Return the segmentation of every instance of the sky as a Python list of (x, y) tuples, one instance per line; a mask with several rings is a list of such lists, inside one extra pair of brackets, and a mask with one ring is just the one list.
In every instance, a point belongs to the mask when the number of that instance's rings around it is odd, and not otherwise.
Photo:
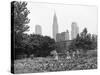
[(28, 24), (30, 27), (30, 31), (27, 33), (35, 33), (35, 25), (40, 25), (42, 28), (42, 35), (47, 36), (53, 37), (52, 35), (54, 34), (52, 32), (53, 18), (55, 12), (57, 17), (58, 23), (58, 27), (59, 33), (66, 31), (68, 28), (69, 32), (69, 35), (71, 35), (71, 26), (72, 22), (76, 22), (79, 27), (79, 33), (83, 31), (82, 30), (86, 27), (89, 33), (93, 34), (97, 34), (98, 17), (96, 16), (98, 16), (97, 11), (97, 7), (93, 6), (72, 5), (58, 4), (38, 3), (28, 2), (27, 8), (30, 10), (30, 14), (28, 16), (29, 20), (30, 18), (30, 23)]

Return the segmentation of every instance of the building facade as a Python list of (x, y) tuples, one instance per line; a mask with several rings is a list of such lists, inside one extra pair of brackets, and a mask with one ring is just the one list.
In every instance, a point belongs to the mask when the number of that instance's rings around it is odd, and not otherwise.
[(69, 40), (69, 31), (67, 30), (65, 34), (65, 40)]
[(66, 32), (58, 33), (57, 32), (56, 39), (57, 42), (69, 40), (69, 31), (67, 30)]
[(72, 22), (71, 29), (71, 40), (75, 39), (76, 38), (78, 33), (79, 33), (79, 27), (78, 27), (76, 22)]
[(42, 33), (42, 29), (40, 25), (36, 25), (35, 28), (35, 34), (41, 35)]

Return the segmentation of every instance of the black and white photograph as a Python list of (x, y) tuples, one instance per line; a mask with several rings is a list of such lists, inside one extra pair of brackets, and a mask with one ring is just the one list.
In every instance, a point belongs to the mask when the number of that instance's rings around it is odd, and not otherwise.
[(10, 3), (11, 7), (11, 48), (11, 73), (17, 74), (30, 73), (35, 73), (50, 72), (67, 71), (86, 70), (97, 69), (98, 67), (97, 61), (98, 55), (97, 56), (98, 49), (97, 45), (98, 33), (98, 9), (96, 6), (88, 5), (76, 5), (70, 4), (50, 3), (34, 2), (30, 1), (13, 1)]

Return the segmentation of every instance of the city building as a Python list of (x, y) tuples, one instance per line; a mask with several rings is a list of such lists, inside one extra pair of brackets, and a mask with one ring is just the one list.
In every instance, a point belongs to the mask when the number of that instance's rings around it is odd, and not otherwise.
[(57, 32), (56, 39), (57, 42), (69, 40), (69, 31), (67, 30), (66, 32), (58, 33)]
[(76, 22), (72, 22), (71, 29), (71, 40), (75, 39), (76, 38), (78, 33), (79, 33), (79, 27), (78, 27)]
[(65, 34), (65, 40), (69, 40), (69, 31), (67, 30)]
[(56, 35), (58, 32), (58, 25), (56, 13), (54, 13), (53, 22), (53, 37), (55, 40), (56, 42)]
[(42, 29), (40, 25), (36, 25), (35, 28), (35, 34), (37, 34), (41, 35), (42, 33)]

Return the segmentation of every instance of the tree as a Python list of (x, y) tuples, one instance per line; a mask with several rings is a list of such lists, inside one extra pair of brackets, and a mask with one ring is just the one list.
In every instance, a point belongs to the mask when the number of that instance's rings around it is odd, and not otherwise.
[(50, 55), (50, 52), (54, 50), (55, 50), (55, 40), (50, 38), (51, 37), (46, 36), (45, 35), (41, 44), (41, 54), (42, 56), (46, 56)]
[(69, 50), (74, 51), (80, 50), (80, 49), (84, 51), (85, 52), (89, 51), (87, 50), (92, 50), (97, 48), (97, 44), (96, 40), (97, 42), (97, 37), (93, 35), (92, 36), (89, 32), (88, 34), (87, 28), (84, 28), (84, 29), (81, 33), (77, 35), (76, 39), (72, 40), (72, 42), (69, 48)]
[(12, 27), (11, 33), (14, 34), (14, 45), (15, 51), (14, 52), (18, 54), (24, 51), (21, 51), (24, 49), (23, 44), (23, 38), (24, 32), (28, 31), (29, 27), (27, 24), (28, 24), (30, 20), (28, 18), (29, 11), (26, 6), (27, 6), (27, 3), (25, 2), (12, 1), (11, 4), (11, 22), (13, 29)]
[(97, 49), (97, 35), (93, 34), (91, 40), (92, 38), (92, 49)]
[(54, 47), (55, 43), (54, 39), (49, 38), (51, 37), (39, 35), (31, 34), (30, 37), (28, 45), (27, 43), (27, 48), (30, 48), (29, 50), (27, 49), (27, 53), (30, 52), (29, 55), (34, 54), (34, 56), (43, 57), (50, 55), (50, 52), (55, 49), (55, 45)]
[(29, 12), (29, 11), (26, 6), (27, 6), (27, 3), (25, 2), (19, 2), (15, 1), (11, 3), (12, 5), (11, 4), (12, 8), (12, 12), (11, 13), (13, 18), (14, 16), (14, 22), (13, 23), (14, 27), (14, 31), (17, 33), (22, 33), (28, 30), (29, 28), (30, 27), (25, 24), (28, 24), (30, 20), (29, 20), (27, 16), (28, 16)]

